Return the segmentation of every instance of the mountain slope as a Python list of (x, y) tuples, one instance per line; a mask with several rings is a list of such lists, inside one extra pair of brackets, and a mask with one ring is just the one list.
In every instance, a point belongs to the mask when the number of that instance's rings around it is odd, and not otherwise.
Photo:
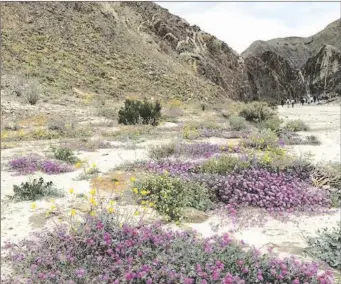
[(247, 79), (241, 58), (231, 49), (226, 44), (190, 25), (180, 18), (172, 15), (168, 11), (153, 3), (124, 2), (120, 3), (109, 2), (105, 3), (83, 2), (74, 3), (61, 2), (1, 3), (2, 35), (1, 57), (3, 64), (3, 73), (29, 74), (37, 77), (43, 84), (56, 92), (69, 93), (73, 88), (77, 88), (97, 93), (107, 93), (119, 98), (132, 93), (139, 96), (156, 97), (177, 97), (185, 99), (214, 99), (226, 97), (237, 98), (248, 92)]
[(266, 51), (271, 51), (279, 55), (290, 63), (294, 68), (301, 68), (309, 58), (313, 56), (325, 45), (330, 45), (339, 48), (341, 47), (341, 22), (340, 19), (329, 24), (326, 28), (314, 35), (306, 38), (298, 37), (278, 38), (267, 41), (257, 41), (251, 44), (241, 55), (245, 58), (252, 56), (255, 57), (259, 56)]

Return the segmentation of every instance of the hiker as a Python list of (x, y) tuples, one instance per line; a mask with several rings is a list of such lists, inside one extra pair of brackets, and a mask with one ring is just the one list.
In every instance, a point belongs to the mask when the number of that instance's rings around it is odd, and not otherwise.
[(314, 100), (313, 97), (310, 97), (310, 100), (311, 104), (312, 104)]
[(302, 106), (304, 105), (304, 101), (305, 102), (303, 97), (302, 96), (300, 101)]
[(313, 96), (313, 100), (315, 104), (316, 103), (317, 97), (315, 96)]
[(290, 101), (289, 97), (286, 101), (286, 102), (288, 109), (290, 105)]
[(291, 100), (292, 108), (294, 108), (295, 100), (293, 99)]
[(281, 102), (282, 107), (284, 107), (285, 102), (283, 98), (282, 97)]

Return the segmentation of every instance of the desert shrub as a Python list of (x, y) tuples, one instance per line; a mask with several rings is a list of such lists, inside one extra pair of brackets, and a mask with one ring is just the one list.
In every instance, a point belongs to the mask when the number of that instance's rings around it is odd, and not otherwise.
[(94, 178), (97, 177), (100, 172), (100, 171), (94, 163), (90, 166), (89, 167), (87, 163), (85, 163), (83, 167), (83, 173), (82, 173), (76, 178), (79, 180), (89, 180)]
[(327, 263), (330, 266), (336, 269), (341, 270), (341, 235), (340, 222), (337, 227), (330, 230), (326, 229), (326, 228), (322, 230), (318, 230), (316, 237), (308, 237), (308, 243), (309, 247), (305, 250), (309, 253), (308, 254)]
[(264, 169), (247, 169), (237, 173), (230, 173), (226, 178), (225, 186), (219, 189), (218, 193), (221, 201), (225, 203), (235, 203), (239, 204), (243, 203), (250, 206), (266, 208), (271, 211), (285, 211), (289, 209), (306, 210), (314, 210), (320, 207), (329, 207), (331, 204), (328, 194), (324, 191), (310, 186), (302, 182), (295, 177), (286, 174), (270, 172)]
[(112, 215), (107, 215), (96, 217), (88, 217), (84, 224), (80, 224), (75, 230), (69, 231), (59, 227), (51, 232), (37, 234), (35, 239), (22, 241), (18, 244), (6, 243), (6, 254), (5, 261), (12, 265), (13, 274), (2, 280), (4, 284), (28, 282), (40, 284), (49, 282), (54, 283), (168, 283), (202, 284), (213, 283), (316, 283), (332, 284), (334, 280), (330, 271), (318, 273), (319, 267), (315, 263), (303, 262), (294, 258), (279, 259), (274, 256), (264, 255), (253, 249), (232, 241), (228, 234), (211, 238), (202, 238), (193, 231), (183, 232), (162, 229), (161, 224), (142, 225), (138, 226), (119, 225)]
[(63, 196), (63, 194), (60, 190), (56, 189), (51, 181), (45, 183), (43, 178), (41, 177), (40, 176), (39, 180), (35, 179), (33, 179), (33, 181), (24, 182), (19, 185), (14, 185), (13, 188), (14, 194), (13, 199), (19, 201), (36, 200), (43, 197), (48, 196), (54, 196), (58, 197)]
[(242, 144), (243, 142), (243, 145), (248, 147), (255, 148), (262, 150), (268, 148), (266, 147), (274, 148), (279, 147), (279, 139), (275, 133), (269, 129), (264, 129), (252, 134), (247, 138), (243, 139)]
[(173, 143), (171, 143), (169, 144), (164, 145), (156, 146), (158, 145), (154, 146), (154, 145), (150, 147), (149, 151), (149, 155), (151, 159), (157, 160), (166, 158), (171, 156), (175, 153), (176, 147), (177, 146)]
[(216, 157), (204, 162), (197, 170), (200, 172), (207, 173), (225, 174), (234, 171), (236, 171), (250, 167), (251, 163), (252, 162), (246, 159), (245, 160), (243, 156), (237, 157), (228, 155), (224, 155), (222, 156)]
[(269, 129), (274, 132), (275, 132), (279, 131), (280, 127), (280, 126), (282, 122), (279, 118), (275, 117), (273, 117), (260, 122), (258, 125), (259, 128), (264, 129)]
[(178, 178), (172, 177), (166, 174), (162, 175), (153, 175), (146, 177), (141, 183), (134, 185), (136, 186), (133, 190), (138, 198), (139, 202), (152, 202), (157, 210), (162, 214), (168, 216), (170, 220), (179, 221), (182, 217), (181, 211), (185, 207), (192, 207), (196, 209), (204, 211), (212, 207), (212, 202), (210, 201), (208, 192), (206, 188), (195, 183), (191, 182), (185, 182)]
[(245, 118), (239, 116), (233, 115), (232, 114), (229, 119), (231, 129), (234, 130), (238, 131), (242, 130), (247, 129), (248, 125), (245, 119)]
[(260, 122), (271, 118), (274, 116), (274, 112), (266, 103), (262, 102), (253, 102), (244, 105), (242, 110), (238, 114), (243, 117), (248, 121), (253, 122)]
[(52, 147), (52, 149), (54, 156), (55, 159), (67, 162), (68, 163), (73, 164), (77, 162), (78, 160), (78, 159), (70, 149), (66, 148), (58, 148)]
[(159, 121), (161, 117), (161, 106), (160, 102), (156, 101), (155, 104), (146, 100), (142, 102), (140, 101), (127, 99), (124, 104), (124, 107), (121, 108), (118, 113), (118, 123), (126, 125), (134, 125), (139, 123), (146, 124), (150, 124), (154, 126), (158, 125)]
[(193, 140), (199, 137), (200, 137), (200, 133), (198, 129), (194, 127), (186, 126), (184, 126), (182, 130), (182, 135), (184, 139)]
[(321, 144), (320, 140), (316, 137), (318, 136), (312, 135), (310, 135), (306, 137), (306, 144), (319, 145)]
[(306, 123), (301, 120), (297, 119), (298, 120), (293, 120), (286, 123), (285, 128), (286, 129), (290, 131), (295, 131), (293, 132), (301, 131), (305, 131), (309, 130), (309, 128), (306, 124)]
[(60, 133), (65, 133), (66, 131), (66, 125), (65, 120), (64, 120), (61, 118), (50, 118), (48, 122), (48, 129), (50, 130), (54, 130), (59, 132)]

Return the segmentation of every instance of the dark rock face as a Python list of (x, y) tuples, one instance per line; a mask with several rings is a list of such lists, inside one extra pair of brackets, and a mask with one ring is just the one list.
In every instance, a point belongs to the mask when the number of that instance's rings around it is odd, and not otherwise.
[(249, 82), (253, 93), (252, 99), (272, 101), (273, 102), (279, 102), (281, 98), (299, 98), (305, 94), (305, 90), (303, 82), (298, 70), (293, 68), (287, 61), (275, 53), (270, 51), (266, 51), (259, 57), (249, 57), (245, 59), (245, 63)]
[(331, 94), (336, 93), (341, 95), (341, 55), (340, 51), (333, 47), (328, 45), (324, 45), (321, 49), (316, 55), (308, 59), (307, 63), (302, 67), (302, 73), (306, 81), (307, 88), (312, 95)]
[(283, 97), (298, 98), (305, 95), (317, 95), (341, 93), (341, 79), (340, 50), (338, 49), (341, 45), (341, 30), (340, 19), (329, 25), (323, 30), (309, 38), (294, 37), (275, 39), (267, 41), (256, 41), (245, 51), (241, 54), (245, 59), (245, 63), (251, 88), (251, 93), (259, 99), (278, 102)]

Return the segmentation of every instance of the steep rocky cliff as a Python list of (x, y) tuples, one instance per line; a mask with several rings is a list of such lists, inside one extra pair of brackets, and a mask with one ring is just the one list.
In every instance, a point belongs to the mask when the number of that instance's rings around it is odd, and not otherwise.
[(299, 98), (303, 95), (320, 95), (327, 94), (332, 95), (341, 91), (341, 72), (340, 57), (341, 37), (341, 28), (340, 19), (333, 22), (320, 32), (308, 38), (291, 37), (287, 38), (273, 39), (266, 42), (262, 41), (256, 41), (241, 55), (244, 57), (250, 80), (252, 93), (267, 100), (276, 100), (287, 97)]
[(330, 94), (337, 93), (341, 95), (341, 52), (334, 47), (329, 45), (324, 45), (316, 55), (308, 59), (308, 60), (302, 69), (302, 73), (305, 79), (305, 83), (309, 92), (314, 95), (317, 94)]

